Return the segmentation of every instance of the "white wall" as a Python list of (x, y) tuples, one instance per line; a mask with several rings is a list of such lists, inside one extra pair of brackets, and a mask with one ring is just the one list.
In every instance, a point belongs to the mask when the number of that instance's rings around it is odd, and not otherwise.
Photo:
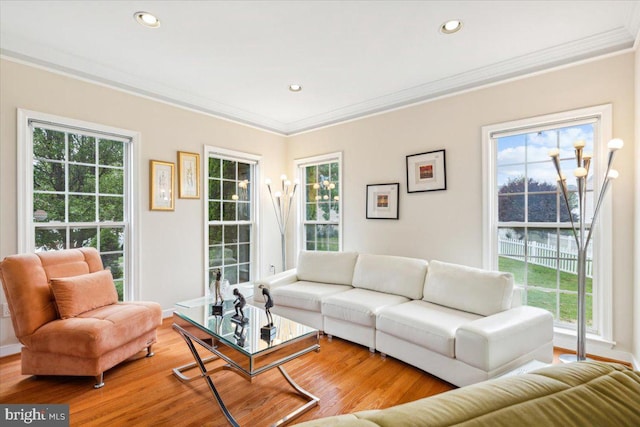
[[(633, 229), (634, 143), (634, 55), (629, 53), (557, 70), (362, 119), (290, 137), (289, 160), (335, 151), (344, 151), (343, 180), (344, 250), (403, 255), (448, 261), (481, 267), (482, 263), (482, 195), (481, 126), (612, 102), (614, 135), (627, 141), (623, 153), (616, 158), (616, 167), (621, 173), (613, 188), (614, 302), (614, 338), (618, 344), (617, 349), (628, 353), (632, 350), (633, 282), (633, 235), (628, 231)], [(405, 156), (445, 148), (446, 154), (447, 191), (406, 194)], [(400, 182), (400, 220), (365, 220), (366, 184)]]
[[(640, 367), (640, 143), (636, 143), (635, 148), (636, 181), (635, 184), (635, 252), (634, 263), (635, 267), (634, 288), (634, 312), (633, 321), (634, 325), (633, 329), (634, 333), (634, 348), (633, 353), (635, 360), (636, 367)], [(640, 46), (637, 46), (635, 54), (635, 121), (636, 127), (635, 129), (636, 141), (640, 141)]]
[[(204, 144), (247, 152), (263, 156), (263, 175), (279, 176), (285, 168), (286, 142), (283, 137), (104, 87), (2, 59), (0, 63), (0, 112), (0, 259), (17, 252), (16, 137), (16, 111), (21, 108), (140, 132), (142, 140), (136, 170), (139, 192), (140, 275), (141, 279), (140, 298), (159, 302), (165, 310), (178, 301), (201, 296), (204, 290), (203, 219), (204, 200), (177, 199), (174, 212), (150, 211), (148, 198), (149, 160), (153, 159), (176, 162), (177, 150), (202, 153)], [(267, 273), (269, 264), (280, 265), (280, 245), (277, 227), (268, 227), (276, 222), (269, 200), (264, 194), (261, 205), (264, 216), (261, 238), (263, 258), (262, 274)], [(17, 342), (9, 318), (0, 318), (0, 354), (3, 347)]]

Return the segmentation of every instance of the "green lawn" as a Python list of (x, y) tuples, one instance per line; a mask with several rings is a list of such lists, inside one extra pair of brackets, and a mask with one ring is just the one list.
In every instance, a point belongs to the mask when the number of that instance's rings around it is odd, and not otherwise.
[[(558, 272), (553, 269), (537, 265), (527, 264), (527, 304), (533, 306), (544, 308), (551, 312), (556, 320), (569, 323), (576, 323), (577, 313), (577, 275), (563, 272)], [(524, 262), (503, 257), (499, 257), (499, 270), (513, 273), (516, 285), (524, 286), (524, 280), (525, 266)], [(592, 325), (592, 279), (587, 277), (586, 282), (586, 311), (587, 325)], [(570, 293), (556, 292), (557, 288)], [(559, 305), (559, 314), (557, 308)]]

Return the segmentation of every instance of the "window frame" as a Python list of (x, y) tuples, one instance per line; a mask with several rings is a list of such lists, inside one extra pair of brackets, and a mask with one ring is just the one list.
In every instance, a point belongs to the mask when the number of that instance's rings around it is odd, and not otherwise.
[[(296, 241), (296, 253), (306, 249), (306, 237), (305, 225), (311, 223), (336, 224), (338, 229), (339, 236), (338, 243), (338, 252), (343, 251), (343, 201), (344, 181), (342, 152), (334, 152), (332, 153), (297, 159), (294, 162), (296, 169), (296, 176), (300, 183), (300, 190), (297, 199), (298, 208), (297, 211), (297, 225), (298, 235)], [(339, 199), (338, 204), (338, 223), (327, 221), (326, 222), (314, 221), (310, 222), (306, 220), (305, 210), (306, 202), (306, 178), (305, 167), (316, 165), (337, 162), (339, 178), (338, 195)]]
[[(497, 151), (495, 135), (505, 136), (510, 133), (525, 133), (537, 130), (536, 128), (567, 126), (595, 118), (598, 123), (599, 134), (594, 136), (594, 160), (592, 164), (594, 181), (594, 200), (602, 188), (602, 177), (606, 169), (607, 153), (607, 143), (612, 137), (612, 104), (605, 104), (596, 106), (533, 117), (490, 125), (482, 127), (483, 213), (483, 268), (498, 270), (498, 203), (497, 172)], [(601, 341), (612, 345), (613, 323), (612, 286), (613, 269), (611, 252), (612, 248), (612, 191), (605, 195), (599, 216), (596, 220), (592, 243), (594, 264), (593, 279), (593, 327), (599, 332), (587, 334), (587, 339), (592, 342)], [(576, 336), (576, 330), (565, 326), (554, 324), (556, 343), (564, 338)]]
[(231, 288), (255, 281), (258, 275), (262, 261), (262, 254), (259, 229), (260, 223), (260, 173), (262, 156), (218, 147), (205, 145), (203, 150), (200, 168), (205, 171), (203, 181), (204, 189), (203, 217), (204, 239), (204, 248), (203, 295), (209, 295), (209, 226), (216, 222), (223, 225), (224, 221), (209, 221), (209, 159), (213, 157), (231, 161), (249, 163), (253, 169), (253, 177), (249, 192), (251, 202), (250, 216), (252, 225), (250, 236), (250, 260), (249, 281), (230, 286)]
[[(30, 128), (32, 123), (39, 123), (49, 129), (58, 129), (65, 132), (76, 130), (83, 134), (102, 138), (109, 137), (121, 140), (130, 140), (125, 144), (123, 193), (124, 195), (124, 212), (123, 223), (125, 227), (125, 248), (124, 255), (125, 285), (123, 291), (123, 301), (140, 299), (139, 244), (139, 231), (137, 225), (139, 214), (138, 186), (136, 168), (141, 137), (140, 133), (135, 131), (24, 109), (17, 109), (17, 135), (18, 147), (17, 151), (18, 231), (18, 252), (23, 253), (34, 252), (35, 228), (33, 218), (33, 135)], [(60, 222), (61, 226), (67, 227), (74, 222)], [(82, 225), (95, 224), (98, 228), (101, 223), (77, 223)], [(113, 222), (104, 222), (104, 225), (113, 225)]]

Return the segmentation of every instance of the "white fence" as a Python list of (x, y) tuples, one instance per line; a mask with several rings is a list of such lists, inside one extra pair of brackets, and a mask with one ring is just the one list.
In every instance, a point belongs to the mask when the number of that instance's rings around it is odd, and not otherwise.
[[(554, 245), (549, 245), (531, 241), (527, 242), (526, 249), (524, 240), (512, 239), (498, 237), (498, 255), (504, 257), (522, 261), (526, 254), (528, 263), (561, 270), (561, 271), (573, 274), (577, 274), (577, 251), (566, 251), (560, 250)], [(591, 257), (587, 257), (586, 266), (586, 277), (592, 277), (593, 266)]]

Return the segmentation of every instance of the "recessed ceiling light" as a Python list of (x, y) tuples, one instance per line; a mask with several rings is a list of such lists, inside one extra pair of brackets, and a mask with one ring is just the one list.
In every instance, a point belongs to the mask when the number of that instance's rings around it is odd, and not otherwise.
[(144, 26), (152, 28), (157, 28), (160, 26), (160, 22), (158, 18), (152, 14), (147, 12), (137, 12), (133, 15), (137, 22)]
[(449, 20), (444, 23), (440, 28), (440, 32), (444, 34), (452, 34), (458, 32), (462, 27), (462, 21), (458, 20)]
[(302, 90), (302, 86), (298, 84), (293, 84), (289, 85), (289, 90), (293, 92), (300, 92)]

